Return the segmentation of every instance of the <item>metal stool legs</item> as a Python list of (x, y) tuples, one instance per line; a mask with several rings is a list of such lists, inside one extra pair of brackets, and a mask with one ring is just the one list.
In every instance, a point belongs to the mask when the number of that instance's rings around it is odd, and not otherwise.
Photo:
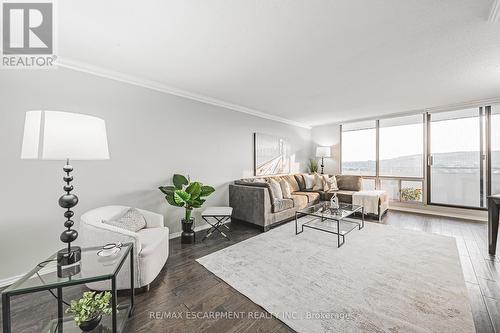
[[(221, 228), (222, 226), (226, 228), (228, 230), (230, 230), (228, 226), (224, 224), (226, 223), (225, 222), (229, 221), (231, 217), (229, 216), (202, 216), (203, 219), (211, 226), (202, 240), (203, 241), (208, 238), (216, 231), (218, 232), (224, 237), (228, 240), (230, 240), (229, 236), (225, 234)], [(208, 218), (212, 218), (216, 220), (216, 222), (212, 224)]]

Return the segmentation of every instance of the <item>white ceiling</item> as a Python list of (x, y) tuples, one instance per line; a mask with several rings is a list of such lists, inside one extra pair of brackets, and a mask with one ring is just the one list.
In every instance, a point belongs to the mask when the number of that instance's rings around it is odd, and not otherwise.
[(64, 62), (98, 68), (225, 102), (271, 115), (311, 125), (354, 119), (500, 96), (500, 23), (488, 23), (488, 18), (493, 0), (210, 0), (86, 1), (58, 1), (58, 54)]

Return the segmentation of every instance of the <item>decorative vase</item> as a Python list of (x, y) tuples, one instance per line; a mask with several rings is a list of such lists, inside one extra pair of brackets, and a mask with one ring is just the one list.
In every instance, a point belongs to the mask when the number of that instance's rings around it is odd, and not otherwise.
[(188, 220), (182, 218), (181, 225), (182, 225), (181, 242), (183, 244), (194, 244), (195, 242), (195, 233), (193, 229), (194, 219), (195, 218), (192, 218)]
[(84, 332), (89, 332), (95, 329), (99, 324), (102, 318), (102, 315), (100, 315), (93, 318), (83, 322), (79, 325), (79, 328)]

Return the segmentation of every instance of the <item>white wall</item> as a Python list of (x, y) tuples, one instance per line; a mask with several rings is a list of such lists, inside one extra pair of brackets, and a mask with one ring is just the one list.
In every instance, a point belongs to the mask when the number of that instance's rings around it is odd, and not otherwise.
[[(62, 161), (33, 161), (20, 159), (25, 111), (41, 109), (70, 111), (95, 115), (106, 119), (111, 161), (74, 161), (75, 192), (81, 200), (76, 209), (76, 218), (84, 212), (95, 207), (112, 204), (129, 205), (161, 213), (165, 216), (165, 223), (173, 233), (180, 231), (181, 208), (168, 207), (157, 187), (170, 182), (173, 173), (183, 173), (216, 188), (216, 193), (209, 198), (206, 205), (228, 205), (228, 183), (235, 179), (253, 175), (253, 131), (287, 137), (295, 150), (294, 171), (305, 170), (307, 160), (311, 156), (310, 130), (280, 123), (119, 82), (65, 69), (51, 70), (3, 70), (0, 75), (0, 280), (23, 273), (63, 246), (59, 239), (64, 223), (63, 211), (56, 202), (62, 193)], [(202, 224), (197, 213), (197, 225)]]
[(331, 158), (325, 158), (324, 163), (325, 167), (324, 172), (330, 174), (340, 174), (340, 124), (330, 124), (328, 125), (313, 127), (311, 137), (314, 153), (317, 146), (331, 146)]

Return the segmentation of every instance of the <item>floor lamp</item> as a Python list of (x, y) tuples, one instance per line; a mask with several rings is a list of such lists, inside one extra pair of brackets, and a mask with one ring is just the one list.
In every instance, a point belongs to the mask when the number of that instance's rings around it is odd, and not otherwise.
[(321, 159), (321, 174), (324, 174), (324, 160), (325, 156), (327, 158), (331, 156), (331, 148), (327, 146), (318, 146), (316, 149), (316, 157), (322, 158)]
[(109, 159), (109, 155), (105, 121), (99, 118), (83, 114), (55, 111), (28, 111), (26, 113), (21, 158), (26, 159), (51, 160), (62, 160), (67, 162), (63, 168), (64, 174), (63, 179), (64, 183), (63, 187), (64, 193), (58, 200), (59, 206), (65, 209), (64, 216), (66, 220), (64, 224), (65, 229), (60, 236), (60, 240), (67, 245), (57, 253), (58, 275), (62, 277), (78, 273), (80, 269), (67, 269), (63, 266), (75, 266), (81, 259), (81, 247), (70, 245), (78, 238), (78, 232), (72, 228), (74, 224), (73, 218), (74, 214), (72, 209), (79, 201), (78, 197), (72, 192), (74, 188), (71, 184), (74, 177), (70, 175), (74, 168), (69, 164), (70, 160), (102, 160)]

